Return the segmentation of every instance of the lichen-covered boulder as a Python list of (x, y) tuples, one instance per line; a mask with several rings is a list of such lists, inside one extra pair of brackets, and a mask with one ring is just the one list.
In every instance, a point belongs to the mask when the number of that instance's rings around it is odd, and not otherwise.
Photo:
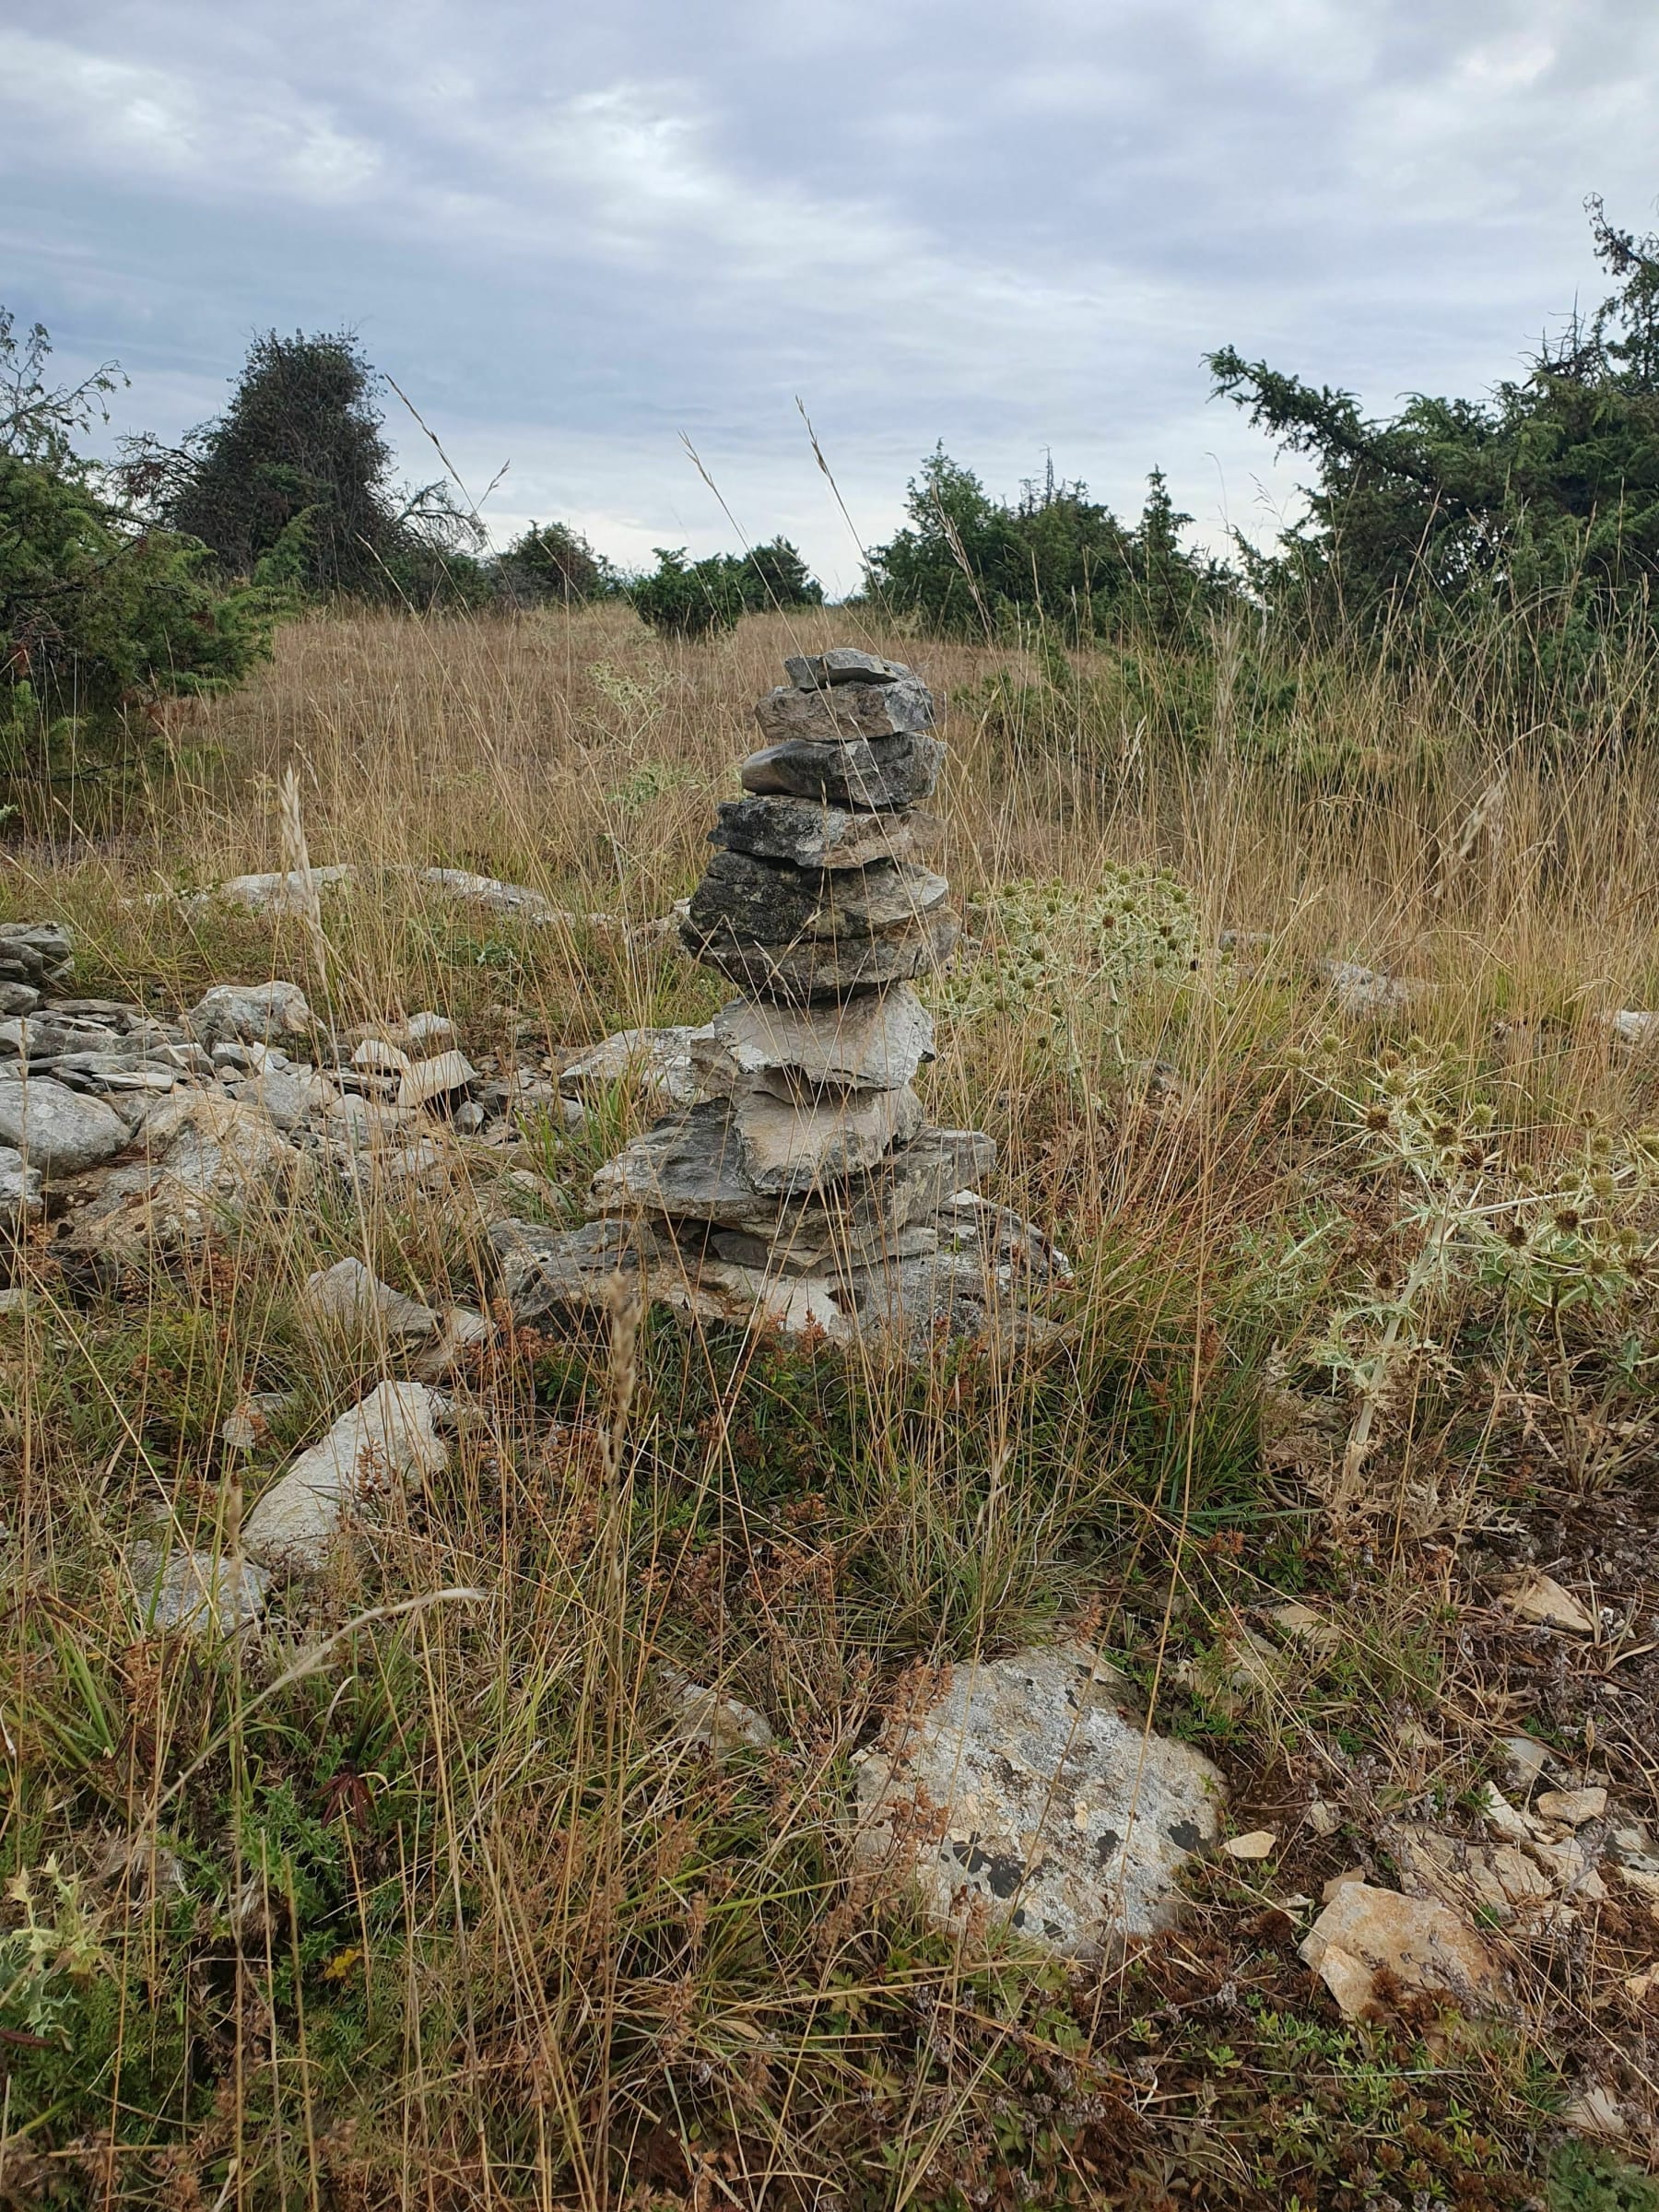
[(935, 1702), (890, 1719), (883, 1742), (859, 1762), (856, 1858), (864, 1869), (915, 1881), (930, 1921), (960, 1933), (980, 1914), (1065, 1956), (1096, 1957), (1169, 1924), (1180, 1911), (1178, 1877), (1184, 1861), (1215, 1840), (1225, 1787), (1218, 1770), (1196, 1749), (1152, 1733), (1133, 1712), (1124, 1678), (1087, 1644), (1031, 1648), (1000, 1660), (959, 1663), (945, 1670)]

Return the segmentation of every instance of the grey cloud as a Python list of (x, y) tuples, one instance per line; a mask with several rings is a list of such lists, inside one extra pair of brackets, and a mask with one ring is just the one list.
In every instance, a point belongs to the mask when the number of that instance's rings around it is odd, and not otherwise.
[(627, 558), (656, 543), (729, 544), (732, 531), (679, 447), (687, 431), (751, 533), (792, 532), (829, 577), (851, 584), (857, 564), (793, 407), (806, 400), (866, 533), (891, 529), (908, 473), (936, 437), (1006, 489), (1053, 449), (1058, 465), (1131, 510), (1155, 461), (1209, 535), (1254, 517), (1258, 478), (1282, 500), (1293, 481), (1231, 410), (1207, 405), (1200, 352), (1228, 339), (1388, 405), (1403, 388), (1478, 389), (1508, 371), (1547, 317), (1594, 286), (1579, 203), (1594, 188), (1627, 219), (1646, 219), (1659, 19), (1631, 0), (1029, 0), (1017, 11), (976, 0), (823, 0), (809, 12), (724, 0), (695, 9), (648, 0), (551, 15), (521, 0), (424, 0), (394, 12), (359, 4), (81, 0), (27, 30), (0, 27), (0, 298), (51, 323), (76, 357), (122, 356), (135, 377), (127, 418), (174, 429), (212, 402), (254, 326), (354, 323), (479, 482), (512, 455), (495, 521), (565, 512)]

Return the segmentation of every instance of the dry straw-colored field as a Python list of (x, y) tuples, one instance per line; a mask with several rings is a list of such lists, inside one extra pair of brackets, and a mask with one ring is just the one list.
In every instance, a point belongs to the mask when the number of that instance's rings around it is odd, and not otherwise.
[[(533, 1064), (627, 1026), (704, 1018), (722, 994), (666, 942), (528, 924), (436, 897), (416, 872), (437, 864), (527, 884), (575, 912), (648, 920), (688, 893), (782, 653), (856, 641), (913, 662), (949, 709), (937, 849), (974, 946), (943, 994), (929, 1113), (996, 1137), (998, 1187), (1073, 1254), (1054, 1344), (1018, 1359), (950, 1350), (912, 1367), (652, 1321), (635, 1344), (501, 1327), (458, 1377), (452, 1464), (291, 1597), (283, 1634), (207, 1647), (135, 1628), (122, 1561), (131, 1537), (167, 1529), (219, 1547), (281, 1460), (401, 1358), (371, 1332), (321, 1332), (294, 1295), (311, 1270), (353, 1253), (402, 1290), (489, 1305), (488, 1220), (558, 1217), (646, 1107), (629, 1086), (507, 1153), (456, 1144), (452, 1173), (418, 1194), (332, 1186), (249, 1207), (198, 1251), (92, 1277), (60, 1265), (45, 1224), (18, 1251), (0, 1335), (6, 1929), (0, 1933), (0, 2201), (174, 2206), (1514, 2206), (1541, 2201), (1564, 2106), (1599, 2085), (1641, 2166), (1655, 2138), (1652, 1904), (1611, 1868), (1549, 1929), (1496, 1925), (1513, 2001), (1496, 2023), (1439, 2021), (1409, 1999), (1347, 2025), (1296, 1953), (1325, 1880), (1356, 1864), (1392, 1880), (1401, 1822), (1478, 1837), (1477, 1789), (1524, 1729), (1636, 1822), (1656, 1818), (1659, 1454), (1653, 1420), (1656, 1053), (1616, 1050), (1609, 1018), (1659, 1004), (1659, 765), (1641, 745), (1566, 751), (1517, 721), (1484, 665), (1320, 677), (1270, 750), (1229, 700), (1245, 641), (1225, 637), (1201, 741), (1180, 746), (1159, 713), (1182, 672), (1123, 661), (868, 635), (846, 614), (751, 619), (720, 643), (665, 650), (622, 607), (463, 622), (340, 614), (295, 623), (246, 692), (182, 712), (118, 825), (92, 779), (6, 863), (0, 911), (76, 932), (76, 987), (177, 1013), (211, 982), (292, 976), (337, 1029), (441, 1010), (475, 1060)], [(1157, 1727), (1205, 1744), (1230, 1776), (1232, 1829), (1272, 1831), (1270, 1858), (1198, 1866), (1185, 1926), (1141, 1957), (1069, 1971), (989, 1926), (952, 1942), (848, 1867), (849, 1759), (934, 1665), (1086, 1631), (1135, 1678)], [(304, 924), (178, 897), (288, 861), (277, 790), (295, 765), (311, 863), (362, 872), (324, 899), (324, 967)], [(734, 1688), (771, 1719), (773, 1747), (713, 1767), (665, 1724), (661, 1661)], [(1598, 1608), (1594, 1636), (1554, 1640), (1505, 1610), (1504, 1591), (1540, 1569)], [(252, 1391), (295, 1393), (250, 1459), (225, 1451), (219, 1426)], [(1398, 1005), (1344, 1002), (1324, 963), (1356, 961), (1411, 986)], [(1297, 1641), (1270, 1626), (1290, 1598), (1335, 1632)]]

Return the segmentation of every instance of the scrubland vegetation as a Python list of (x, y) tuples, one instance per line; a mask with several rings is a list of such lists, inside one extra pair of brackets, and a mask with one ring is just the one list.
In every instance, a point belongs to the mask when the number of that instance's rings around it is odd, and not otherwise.
[[(0, 2204), (197, 2207), (1654, 2207), (1659, 2151), (1659, 1107), (1658, 249), (1594, 217), (1616, 293), (1482, 403), (1413, 399), (1392, 421), (1223, 348), (1213, 379), (1311, 464), (1307, 518), (1268, 553), (1195, 554), (1159, 475), (1134, 525), (1053, 477), (1006, 503), (939, 451), (855, 603), (831, 610), (787, 541), (626, 578), (557, 522), (491, 557), (462, 486), (397, 486), (371, 371), (351, 336), (259, 340), (225, 413), (175, 450), (137, 440), (109, 467), (79, 451), (114, 372), (54, 388), (43, 339), (0, 314), (0, 921), (64, 924), (75, 961), (51, 995), (178, 1018), (210, 984), (295, 981), (328, 1041), (442, 1015), (482, 1084), (533, 1078), (506, 1127), (431, 1115), (420, 1172), (337, 1171), (338, 1147), (150, 1245), (76, 1240), (73, 1176), (0, 1246)], [(936, 847), (965, 938), (929, 992), (940, 1049), (921, 1077), (930, 1121), (994, 1135), (1001, 1198), (1072, 1255), (1035, 1332), (885, 1351), (707, 1324), (618, 1298), (607, 1318), (526, 1327), (501, 1297), (490, 1223), (578, 1221), (592, 1172), (659, 1111), (642, 1065), (561, 1106), (557, 1077), (582, 1046), (623, 1030), (705, 1020), (727, 993), (656, 924), (690, 890), (781, 658), (857, 642), (915, 666), (945, 709)], [(1227, 1778), (1222, 1845), (1190, 1858), (1180, 1924), (1121, 1955), (1065, 1962), (982, 1913), (952, 1936), (850, 1849), (858, 1761), (959, 1663), (1076, 1638), (1121, 1669), (1151, 1729), (1204, 1748)], [(168, 1624), (147, 1602), (140, 1544), (241, 1559), (245, 1521), (300, 1446), (418, 1354), (371, 1314), (326, 1324), (303, 1286), (353, 1258), (398, 1292), (492, 1321), (446, 1373), (447, 1464), (363, 1513), (322, 1575), (281, 1577), (262, 1626)], [(1347, 2008), (1300, 1953), (1334, 1881), (1358, 1870), (1385, 1893), (1452, 1895), (1501, 1968), (1501, 2002), (1451, 2007), (1389, 1976)], [(701, 1743), (686, 1727), (687, 1677), (762, 1716), (756, 1741)], [(307, 869), (298, 895), (253, 912), (214, 888), (251, 871)], [(493, 910), (429, 879), (438, 867), (521, 885), (541, 900)]]
[[(941, 1053), (924, 1077), (932, 1118), (995, 1135), (998, 1188), (1073, 1255), (1052, 1343), (1017, 1357), (945, 1344), (919, 1364), (646, 1317), (639, 1331), (498, 1329), (456, 1374), (450, 1470), (372, 1520), (258, 1637), (146, 1632), (125, 1560), (135, 1536), (234, 1549), (241, 1517), (289, 1453), (405, 1357), (370, 1330), (323, 1331), (296, 1296), (307, 1274), (346, 1255), (429, 1300), (491, 1307), (490, 1218), (574, 1217), (592, 1171), (651, 1110), (627, 1081), (504, 1150), (450, 1136), (441, 1179), (246, 1206), (193, 1253), (99, 1272), (61, 1263), (47, 1222), (25, 1232), (0, 1328), (6, 1538), (0, 2192), (12, 2203), (171, 2206), (1646, 2206), (1653, 2144), (1653, 1900), (1605, 1860), (1599, 1896), (1543, 1924), (1490, 1924), (1514, 1994), (1498, 2018), (1458, 2019), (1404, 1994), (1350, 2023), (1296, 1953), (1328, 1878), (1357, 1865), (1391, 1883), (1411, 1832), (1472, 1836), (1516, 1734), (1547, 1746), (1558, 1778), (1610, 1790), (1609, 1827), (1654, 1820), (1658, 1057), (1618, 1042), (1610, 1018), (1659, 1005), (1659, 768), (1646, 715), (1606, 672), (1541, 711), (1495, 629), (1403, 667), (1385, 653), (1283, 658), (1239, 615), (1190, 650), (924, 640), (843, 611), (754, 618), (708, 644), (665, 642), (613, 604), (476, 618), (337, 611), (290, 621), (245, 689), (175, 707), (118, 818), (67, 784), (8, 860), (0, 907), (74, 930), (76, 989), (177, 1012), (211, 982), (292, 976), (338, 1030), (439, 1009), (475, 1062), (527, 1066), (626, 1026), (705, 1018), (722, 992), (668, 943), (461, 911), (418, 880), (431, 863), (529, 884), (569, 910), (647, 920), (685, 893), (781, 655), (851, 637), (918, 665), (948, 710), (939, 850), (972, 942), (935, 992)], [(1125, 1668), (1156, 1727), (1204, 1746), (1229, 1777), (1228, 1832), (1266, 1831), (1268, 1856), (1196, 1863), (1184, 1924), (1128, 1958), (1068, 1967), (992, 1924), (950, 1939), (848, 1858), (852, 1759), (939, 1663), (1081, 1631)], [(360, 871), (323, 896), (322, 930), (188, 897), (239, 872), (288, 865), (278, 781), (296, 765), (310, 862)], [(665, 1662), (759, 1708), (775, 1741), (713, 1760), (675, 1727)], [(1540, 1571), (1578, 1595), (1588, 1630), (1530, 1623), (1506, 1597)], [(288, 1393), (247, 1454), (221, 1442), (225, 1418), (260, 1392)], [(1591, 2088), (1618, 2105), (1616, 2144), (1569, 2132)], [(1354, 962), (1405, 987), (1371, 995), (1326, 962)]]

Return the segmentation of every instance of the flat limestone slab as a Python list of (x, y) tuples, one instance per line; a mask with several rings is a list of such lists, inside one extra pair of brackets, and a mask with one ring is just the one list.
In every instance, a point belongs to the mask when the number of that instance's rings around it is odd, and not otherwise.
[(604, 1306), (617, 1277), (643, 1277), (650, 1299), (697, 1321), (776, 1328), (790, 1335), (812, 1330), (843, 1341), (850, 1335), (843, 1313), (818, 1275), (787, 1275), (768, 1266), (752, 1266), (708, 1253), (688, 1255), (649, 1227), (602, 1219), (570, 1231), (510, 1219), (493, 1223), (488, 1235), (501, 1263), (503, 1288), (516, 1322), (534, 1324), (568, 1312)]
[(747, 758), (739, 774), (743, 788), (750, 794), (795, 795), (851, 808), (877, 811), (905, 807), (929, 797), (936, 786), (947, 749), (941, 741), (924, 735), (826, 743), (794, 740), (774, 744)]
[(782, 1100), (755, 1088), (733, 1094), (731, 1108), (747, 1180), (759, 1192), (799, 1194), (877, 1165), (894, 1148), (911, 1144), (924, 1127), (925, 1112), (916, 1093), (907, 1086), (819, 1102)]
[(806, 868), (859, 868), (879, 860), (901, 861), (912, 856), (919, 829), (933, 828), (932, 818), (853, 811), (812, 799), (771, 794), (720, 803), (709, 841), (716, 846)]
[(929, 1129), (869, 1173), (853, 1176), (839, 1190), (821, 1189), (806, 1198), (784, 1199), (755, 1191), (743, 1170), (741, 1145), (726, 1101), (716, 1099), (661, 1122), (629, 1144), (594, 1176), (588, 1210), (594, 1215), (639, 1214), (749, 1230), (770, 1241), (818, 1236), (851, 1259), (879, 1247), (885, 1234), (938, 1208), (951, 1194), (981, 1182), (994, 1168), (995, 1144), (982, 1133)]
[(1180, 1911), (1179, 1870), (1189, 1856), (1215, 1840), (1225, 1791), (1220, 1771), (1193, 1747), (1149, 1733), (1130, 1710), (1124, 1678), (1086, 1644), (1030, 1648), (1006, 1659), (947, 1667), (935, 1703), (890, 1719), (880, 1747), (859, 1762), (856, 1860), (917, 1883), (930, 1921), (963, 1933), (974, 1909), (985, 1909), (1026, 1936), (1062, 1954), (1090, 1959), (1172, 1924)]
[(818, 655), (786, 657), (783, 665), (792, 685), (801, 689), (848, 683), (892, 683), (913, 675), (910, 667), (862, 649), (837, 645)]
[(865, 936), (802, 940), (780, 945), (729, 943), (700, 936), (688, 924), (684, 939), (694, 957), (756, 997), (802, 1007), (839, 1001), (934, 971), (946, 961), (959, 934), (955, 918), (940, 906), (922, 917)]
[(806, 1088), (891, 1089), (910, 1083), (924, 1061), (934, 1056), (935, 1019), (907, 982), (888, 988), (825, 1007), (797, 1007), (768, 1002), (734, 1001), (723, 1008), (691, 1049), (691, 1060), (710, 1088), (729, 1088), (730, 1081), (780, 1072), (796, 1077)]
[(305, 1572), (321, 1567), (347, 1515), (376, 1496), (407, 1487), (441, 1471), (447, 1463), (448, 1450), (434, 1430), (434, 1417), (447, 1403), (419, 1382), (384, 1382), (337, 1420), (324, 1439), (302, 1454), (257, 1501), (243, 1524), (243, 1550), (261, 1564)]
[(771, 744), (799, 737), (818, 742), (833, 742), (918, 733), (927, 730), (934, 723), (934, 701), (926, 687), (912, 675), (881, 683), (851, 681), (822, 688), (780, 687), (757, 703), (756, 716), (763, 735)]
[(804, 938), (822, 940), (865, 935), (926, 916), (944, 900), (948, 888), (946, 878), (914, 864), (881, 860), (859, 870), (811, 871), (728, 850), (717, 850), (689, 902), (685, 935), (722, 943), (783, 945)]

